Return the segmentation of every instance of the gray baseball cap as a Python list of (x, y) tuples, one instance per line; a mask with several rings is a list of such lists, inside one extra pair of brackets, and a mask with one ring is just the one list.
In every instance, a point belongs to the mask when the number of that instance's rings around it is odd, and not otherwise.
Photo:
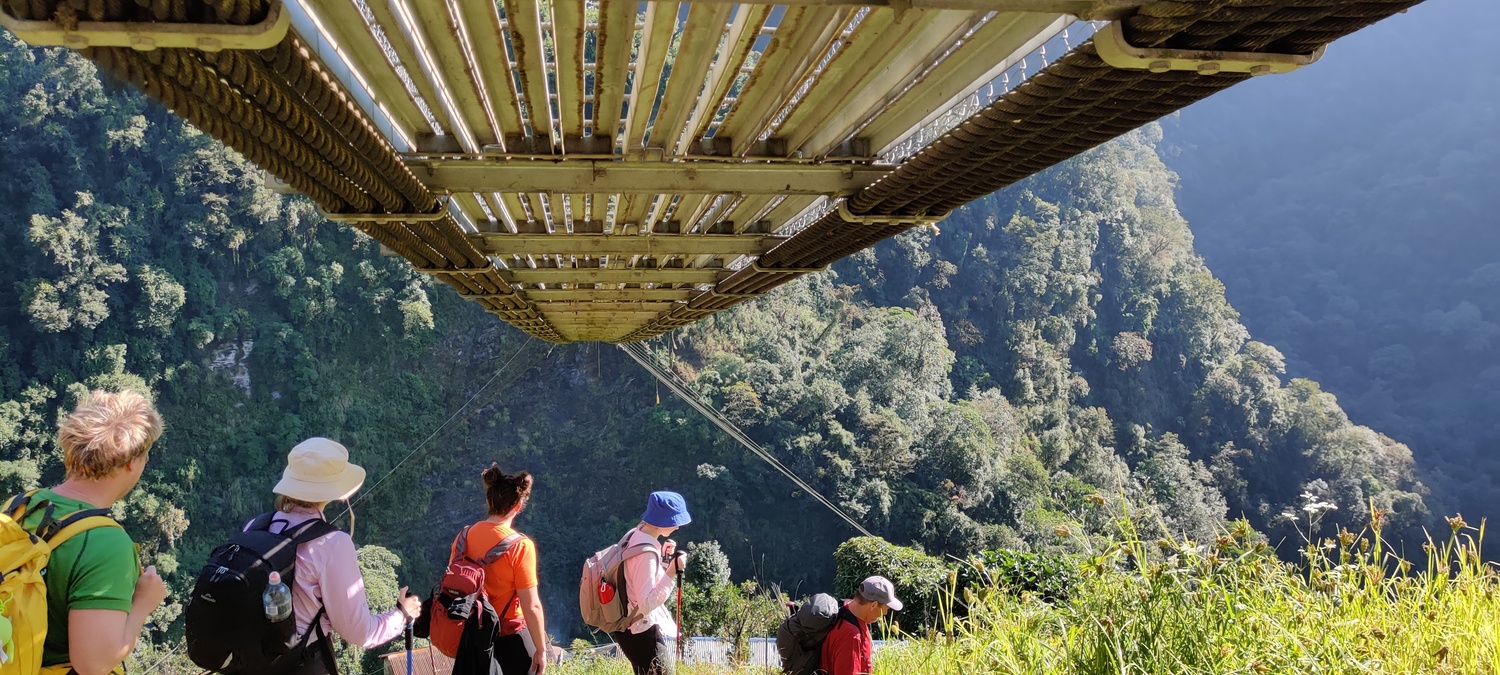
[(892, 611), (899, 611), (904, 607), (896, 595), (893, 583), (889, 580), (881, 576), (872, 576), (862, 581), (858, 590), (859, 595), (866, 600), (875, 602), (885, 605)]

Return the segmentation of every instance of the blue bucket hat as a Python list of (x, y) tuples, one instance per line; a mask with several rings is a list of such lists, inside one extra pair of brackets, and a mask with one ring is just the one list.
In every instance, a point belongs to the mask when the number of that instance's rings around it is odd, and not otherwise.
[(648, 524), (661, 528), (680, 527), (689, 524), (691, 520), (684, 497), (679, 493), (668, 491), (656, 491), (649, 496), (646, 508), (641, 519)]

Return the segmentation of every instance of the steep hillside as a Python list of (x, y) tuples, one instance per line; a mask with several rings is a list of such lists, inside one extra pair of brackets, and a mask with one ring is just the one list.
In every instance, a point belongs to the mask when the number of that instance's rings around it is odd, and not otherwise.
[[(1500, 170), (1500, 78), (1491, 65), (1500, 61), (1500, 45), (1487, 32), (1500, 17), (1500, 5), (1486, 0), (1449, 0), (1421, 4), (1398, 22), (1384, 23), (1333, 44), (1322, 62), (1292, 75), (1251, 82), (1189, 108), (1165, 127), (1170, 165), (1184, 176), (1178, 198), (1197, 236), (1200, 249), (1254, 334), (1284, 350), (1291, 374), (1318, 379), (1360, 420), (1410, 445), (1420, 464), (1439, 478), (1434, 488), (1450, 510), (1484, 514), (1491, 509), (1500, 485), (1500, 431), (1493, 419), (1500, 401), (1500, 240), (1500, 197), (1491, 180)], [(1393, 45), (1421, 45), (1417, 56)]]

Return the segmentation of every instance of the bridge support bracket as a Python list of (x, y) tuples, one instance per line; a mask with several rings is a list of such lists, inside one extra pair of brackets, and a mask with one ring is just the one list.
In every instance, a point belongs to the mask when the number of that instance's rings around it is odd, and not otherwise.
[(710, 288), (707, 292), (711, 297), (720, 298), (724, 298), (742, 300), (747, 300), (761, 297), (765, 294), (759, 293), (723, 293)]
[(444, 210), (433, 213), (401, 214), (386, 213), (350, 214), (319, 212), (323, 217), (331, 222), (342, 223), (365, 223), (384, 224), (414, 222), (432, 222), (441, 220), (450, 214)]
[(181, 48), (215, 52), (227, 49), (260, 50), (274, 47), (284, 39), (290, 26), (290, 14), (282, 9), (282, 2), (271, 2), (269, 12), (262, 22), (251, 25), (203, 24), (155, 22), (107, 22), (77, 21), (75, 27), (67, 28), (57, 20), (20, 20), (0, 7), (0, 24), (31, 46), (59, 46), (77, 49), (96, 47), (126, 47), (140, 51), (147, 51), (163, 48)]
[(513, 291), (510, 293), (460, 293), (461, 297), (470, 300), (501, 299), (517, 299), (519, 294)]
[(498, 270), (492, 264), (487, 266), (477, 267), (460, 268), (454, 267), (419, 267), (413, 266), (413, 270), (419, 272), (434, 275), (450, 275), (479, 274), (495, 272)]
[(908, 224), (914, 226), (934, 226), (946, 218), (950, 214), (932, 215), (855, 215), (848, 209), (847, 200), (839, 200), (836, 207), (836, 213), (841, 220), (851, 223), (876, 225), (893, 224)]
[(1094, 34), (1093, 41), (1099, 57), (1107, 64), (1115, 68), (1131, 70), (1147, 70), (1151, 72), (1188, 71), (1208, 75), (1223, 73), (1243, 73), (1251, 76), (1289, 73), (1319, 60), (1326, 49), (1322, 46), (1310, 54), (1285, 54), (1149, 48), (1135, 47), (1126, 39), (1121, 21), (1114, 21)]
[(762, 267), (756, 262), (752, 262), (744, 269), (751, 269), (753, 272), (761, 274), (794, 275), (816, 274), (826, 270), (827, 266), (807, 268), (778, 268)]

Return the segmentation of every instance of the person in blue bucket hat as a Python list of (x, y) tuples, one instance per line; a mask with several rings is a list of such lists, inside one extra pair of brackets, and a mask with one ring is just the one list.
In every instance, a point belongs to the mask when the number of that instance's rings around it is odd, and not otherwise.
[(691, 520), (684, 497), (679, 493), (668, 491), (658, 491), (652, 493), (648, 498), (646, 509), (641, 518), (644, 523), (660, 528), (678, 528), (689, 524)]
[(650, 553), (627, 558), (624, 564), (627, 597), (630, 615), (643, 617), (623, 631), (610, 634), (630, 662), (636, 675), (671, 675), (674, 668), (674, 651), (679, 632), (666, 604), (675, 589), (675, 576), (687, 566), (687, 554), (677, 550), (673, 540), (659, 541), (692, 521), (685, 499), (681, 494), (670, 491), (658, 491), (650, 494), (640, 523), (625, 536), (624, 550), (639, 546), (649, 549)]

